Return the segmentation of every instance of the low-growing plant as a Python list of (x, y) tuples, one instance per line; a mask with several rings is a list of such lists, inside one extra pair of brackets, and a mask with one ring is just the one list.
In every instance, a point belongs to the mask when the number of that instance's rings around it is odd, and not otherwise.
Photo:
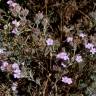
[(95, 13), (96, 13), (95, 9), (96, 2), (93, 0), (79, 0), (79, 2), (76, 0), (38, 0), (1, 0), (0, 3), (0, 96), (96, 96), (96, 20)]

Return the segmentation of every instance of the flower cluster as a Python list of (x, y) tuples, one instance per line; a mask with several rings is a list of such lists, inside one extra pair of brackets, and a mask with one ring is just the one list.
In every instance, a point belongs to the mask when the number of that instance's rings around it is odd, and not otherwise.
[(91, 49), (95, 46), (91, 43), (87, 43), (86, 45), (85, 43), (85, 48), (90, 49)]
[(16, 26), (14, 27), (19, 27), (20, 26), (20, 22), (16, 20), (14, 20), (13, 19), (12, 24)]
[(66, 76), (62, 77), (62, 82), (66, 83), (67, 84), (72, 84), (72, 79)]
[(15, 35), (19, 35), (18, 27), (20, 26), (20, 21), (14, 20), (13, 19), (12, 24), (14, 25), (14, 29), (13, 27), (12, 33), (17, 34)]
[(64, 52), (60, 52), (62, 53), (57, 54), (56, 58), (59, 59), (65, 60), (69, 60), (68, 54)]
[(21, 71), (18, 64), (16, 63), (10, 64), (6, 61), (2, 61), (2, 63), (0, 67), (0, 68), (3, 72), (6, 71), (12, 73), (13, 73), (14, 78), (21, 78)]
[(7, 69), (8, 63), (7, 61), (3, 61), (1, 66), (0, 68), (3, 72), (4, 71)]
[(7, 3), (11, 8), (11, 6), (14, 7), (18, 4), (16, 2), (15, 4), (12, 0), (8, 0)]
[(8, 0), (7, 2), (8, 6), (9, 4), (10, 10), (14, 16), (16, 16), (20, 14), (21, 9), (22, 9), (20, 5), (11, 0)]
[(13, 63), (15, 64), (12, 64), (12, 66), (14, 78), (21, 78), (21, 71), (18, 64), (17, 63)]
[(85, 48), (89, 49), (92, 54), (95, 54), (96, 53), (96, 49), (94, 45), (95, 44), (90, 43), (86, 43), (88, 44), (85, 44)]

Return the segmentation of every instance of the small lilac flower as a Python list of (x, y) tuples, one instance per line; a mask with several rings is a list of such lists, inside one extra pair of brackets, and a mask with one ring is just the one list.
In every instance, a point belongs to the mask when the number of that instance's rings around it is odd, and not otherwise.
[(14, 27), (19, 27), (20, 23), (21, 22), (17, 22), (17, 20), (12, 21), (12, 24), (16, 26)]
[(5, 67), (9, 66), (8, 65), (8, 62), (6, 61), (4, 61), (2, 66)]
[(62, 61), (61, 65), (64, 69), (65, 68), (67, 67)]
[(21, 70), (19, 69), (19, 65), (17, 63), (13, 63), (15, 64), (12, 64), (12, 66), (14, 78), (21, 78)]
[(18, 29), (16, 28), (15, 27), (12, 31), (12, 33), (17, 34), (18, 34)]
[(13, 71), (15, 74), (20, 74), (21, 72), (21, 70), (17, 69)]
[(62, 52), (58, 54), (57, 54), (56, 58), (59, 59), (65, 60), (69, 60), (69, 58), (67, 54), (68, 53)]
[(73, 40), (73, 38), (71, 37), (67, 37), (67, 42), (72, 42)]
[(8, 62), (4, 61), (0, 67), (1, 70), (4, 71), (5, 71), (7, 66), (8, 66)]
[(72, 79), (66, 76), (65, 76), (63, 77), (62, 78), (62, 82), (69, 84), (72, 84)]
[(3, 71), (5, 71), (5, 67), (4, 66), (0, 66), (0, 69)]
[(49, 46), (53, 45), (53, 39), (49, 38), (46, 40), (47, 45)]
[(12, 0), (8, 0), (7, 3), (9, 5), (10, 5), (14, 2)]
[(17, 87), (17, 83), (13, 83), (11, 89), (12, 87), (12, 91), (16, 91)]
[(79, 54), (77, 55), (75, 60), (79, 63), (83, 61), (82, 56), (80, 56)]
[(13, 70), (14, 79), (15, 78), (21, 78), (21, 70), (20, 69), (17, 69)]
[(21, 78), (21, 74), (15, 74), (14, 72), (13, 76), (14, 74), (14, 78), (19, 78), (17, 79)]
[(15, 7), (19, 4), (15, 3), (11, 3), (13, 4), (10, 6)]
[(87, 43), (86, 45), (85, 43), (85, 48), (90, 49), (94, 47), (95, 46), (91, 43)]
[(19, 69), (19, 65), (16, 63), (12, 64), (13, 71), (14, 70)]
[(15, 7), (19, 4), (13, 2), (12, 0), (8, 0), (7, 3), (10, 7)]
[(91, 50), (90, 48), (90, 52), (93, 54), (95, 54), (96, 52), (96, 48), (92, 48)]
[(79, 36), (83, 38), (86, 36), (84, 33), (80, 33)]

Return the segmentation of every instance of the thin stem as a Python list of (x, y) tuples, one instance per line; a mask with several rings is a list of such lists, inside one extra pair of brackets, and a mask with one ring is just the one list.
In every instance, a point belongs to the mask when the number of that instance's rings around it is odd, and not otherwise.
[(45, 4), (46, 12), (46, 17), (47, 15), (47, 8), (48, 0), (45, 0)]

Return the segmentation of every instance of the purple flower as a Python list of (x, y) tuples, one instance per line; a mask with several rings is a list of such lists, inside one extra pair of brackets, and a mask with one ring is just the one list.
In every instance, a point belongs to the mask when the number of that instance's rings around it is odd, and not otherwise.
[(13, 4), (9, 6), (15, 7), (19, 4), (16, 3), (11, 3)]
[(62, 61), (61, 65), (64, 69), (65, 68), (67, 67)]
[(17, 87), (17, 83), (13, 83), (11, 88), (12, 88), (13, 91), (16, 91)]
[(90, 49), (90, 51), (93, 55), (94, 54), (96, 53), (96, 48), (93, 47), (95, 46), (91, 43), (87, 43), (85, 46), (85, 48)]
[(12, 31), (12, 33), (17, 34), (18, 34), (18, 29), (16, 28), (15, 27)]
[(14, 70), (13, 76), (14, 74), (14, 78), (21, 78), (21, 70), (17, 69), (18, 70)]
[(0, 68), (2, 71), (5, 71), (7, 66), (8, 66), (8, 62), (6, 61), (5, 60), (2, 64), (2, 66)]
[(67, 84), (72, 84), (72, 79), (67, 77), (68, 76), (64, 76), (63, 78), (62, 76), (62, 82), (66, 83)]
[(96, 48), (92, 48), (91, 50), (90, 48), (90, 52), (93, 54), (95, 54), (96, 52)]
[(72, 42), (73, 40), (73, 38), (71, 37), (67, 37), (67, 42)]
[(12, 24), (16, 26), (14, 27), (19, 27), (20, 23), (21, 22), (17, 22), (17, 20), (12, 21)]
[(85, 43), (85, 48), (90, 49), (94, 47), (95, 46), (91, 43), (87, 43), (86, 45)]
[(80, 56), (79, 54), (77, 55), (75, 60), (79, 63), (83, 61), (82, 56)]
[(21, 78), (21, 71), (18, 64), (16, 63), (15, 63), (12, 65), (14, 78)]
[(2, 66), (5, 67), (9, 66), (8, 65), (8, 62), (6, 61), (4, 61)]
[(15, 74), (14, 72), (13, 76), (14, 74), (14, 78), (19, 78), (17, 79), (21, 78), (21, 74)]
[(69, 58), (67, 54), (68, 53), (62, 52), (58, 54), (57, 54), (56, 58), (59, 59), (65, 60), (69, 60)]
[(12, 64), (13, 71), (14, 70), (19, 69), (19, 65), (16, 63)]
[(84, 33), (80, 33), (79, 36), (83, 38), (86, 36)]
[(49, 46), (53, 45), (53, 39), (49, 38), (46, 40), (47, 45)]
[(0, 66), (0, 69), (3, 71), (5, 71), (5, 67), (4, 66)]
[(10, 7), (14, 7), (18, 5), (18, 4), (13, 2), (12, 0), (8, 0), (7, 3)]
[(20, 74), (21, 72), (21, 70), (17, 69), (15, 70), (14, 71), (15, 74)]
[(12, 0), (8, 0), (7, 3), (9, 5), (10, 5), (14, 2)]

